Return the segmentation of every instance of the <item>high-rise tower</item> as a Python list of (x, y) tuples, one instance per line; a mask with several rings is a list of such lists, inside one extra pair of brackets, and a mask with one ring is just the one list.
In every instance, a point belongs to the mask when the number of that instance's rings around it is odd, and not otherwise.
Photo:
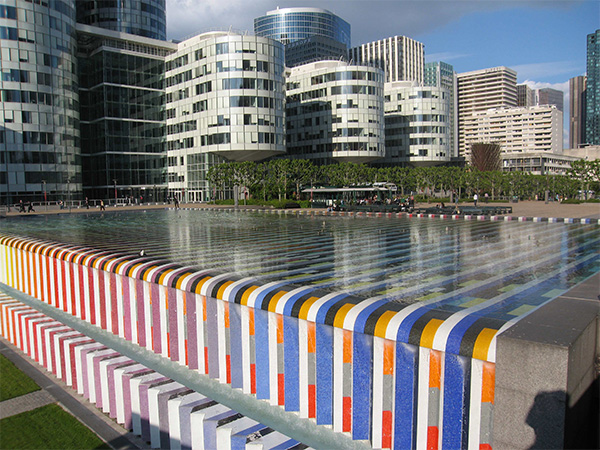
[(593, 33), (587, 36), (587, 81), (586, 94), (585, 143), (593, 145), (600, 145), (600, 28)]
[(166, 40), (166, 0), (146, 0), (142, 1), (136, 0), (76, 0), (77, 22), (98, 27), (145, 37), (162, 40)]
[(477, 127), (477, 120), (476, 113), (495, 108), (517, 107), (517, 89), (516, 85), (517, 75), (516, 71), (503, 66), (458, 74), (458, 117), (459, 139), (459, 156), (470, 157), (470, 143), (469, 136)]
[(585, 122), (586, 100), (586, 76), (580, 76), (569, 79), (569, 112), (570, 116), (569, 127), (569, 148), (579, 148), (585, 140)]

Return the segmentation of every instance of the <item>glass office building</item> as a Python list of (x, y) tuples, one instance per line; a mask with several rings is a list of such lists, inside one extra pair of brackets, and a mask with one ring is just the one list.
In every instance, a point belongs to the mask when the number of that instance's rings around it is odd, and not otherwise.
[(165, 92), (165, 57), (177, 48), (175, 44), (132, 36), (79, 24), (78, 29), (80, 66), (81, 131), (83, 170), (87, 174), (83, 185), (84, 196), (95, 199), (102, 198), (125, 202), (132, 197), (146, 201), (163, 201), (166, 191), (166, 124), (164, 100)]
[(166, 0), (161, 0), (76, 0), (77, 22), (102, 28), (161, 40), (166, 40)]
[(600, 145), (600, 29), (591, 34), (587, 35), (587, 79), (586, 94), (585, 143), (593, 145)]
[(76, 49), (75, 11), (74, 2), (35, 2), (20, 0), (3, 0), (0, 10), (1, 77), (0, 81), (2, 126), (0, 130), (0, 203), (5, 205), (18, 202), (66, 199), (74, 192), (81, 190), (81, 169), (79, 131), (79, 107)]
[(287, 44), (314, 36), (324, 36), (343, 43), (349, 48), (351, 39), (351, 29), (350, 24), (331, 12), (320, 8), (284, 8), (270, 11), (265, 15), (254, 19), (254, 30), (256, 35), (271, 38)]

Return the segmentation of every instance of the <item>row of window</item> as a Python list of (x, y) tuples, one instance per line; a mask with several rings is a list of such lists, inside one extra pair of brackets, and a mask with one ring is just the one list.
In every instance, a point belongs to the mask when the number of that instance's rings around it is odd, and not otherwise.
[[(29, 103), (35, 104), (39, 104), (51, 106), (53, 105), (53, 95), (48, 93), (39, 92), (31, 91), (9, 90), (2, 90), (2, 94), (1, 96), (2, 102)], [(58, 95), (57, 98), (61, 98)]]
[[(284, 145), (284, 140), (283, 135), (274, 133), (262, 132), (242, 132), (236, 133), (225, 132), (199, 136), (199, 142), (195, 141), (194, 137), (190, 137), (179, 140), (167, 141), (167, 150), (177, 150), (190, 148), (194, 148), (195, 145), (204, 146), (221, 145), (234, 143), (247, 144), (273, 144)], [(232, 134), (234, 138), (232, 141)]]

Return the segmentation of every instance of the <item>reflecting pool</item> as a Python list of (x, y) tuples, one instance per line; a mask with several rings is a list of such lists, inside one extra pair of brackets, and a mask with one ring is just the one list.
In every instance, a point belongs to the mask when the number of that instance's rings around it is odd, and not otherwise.
[(220, 274), (230, 272), (233, 278), (252, 277), (259, 283), (278, 281), (291, 285), (308, 286), (327, 292), (343, 292), (361, 299), (387, 300), (387, 309), (398, 310), (414, 304), (439, 311), (444, 316), (466, 308), (475, 308), (492, 320), (508, 321), (526, 313), (600, 270), (598, 225), (525, 222), (469, 221), (436, 218), (331, 216), (195, 210), (154, 210), (143, 212), (119, 212), (46, 216), (23, 216), (0, 221), (0, 233), (66, 243), (135, 255), (143, 251), (148, 256)]

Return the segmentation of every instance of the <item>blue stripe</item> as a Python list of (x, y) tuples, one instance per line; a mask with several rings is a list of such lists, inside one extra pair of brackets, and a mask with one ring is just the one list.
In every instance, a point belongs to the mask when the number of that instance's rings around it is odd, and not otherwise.
[(270, 399), (269, 359), (268, 321), (269, 312), (259, 309), (254, 309), (255, 319), (255, 344), (256, 366), (256, 380), (257, 398), (262, 399)]
[(307, 289), (302, 289), (299, 293), (295, 294), (292, 296), (290, 298), (286, 303), (284, 307), (283, 314), (286, 316), (291, 316), (291, 313), (294, 306), (297, 300), (301, 298), (303, 296), (315, 290), (313, 289), (315, 288), (305, 288)]
[(332, 306), (340, 300), (348, 296), (348, 294), (339, 294), (330, 299), (325, 302), (320, 306), (316, 316), (315, 321), (317, 324), (321, 324), (325, 323), (326, 316)]
[(445, 359), (444, 376), (444, 395), (442, 425), (442, 448), (447, 448), (456, 449), (466, 447), (468, 442), (469, 414), (469, 408), (470, 364), (471, 358), (446, 353)]
[(396, 346), (396, 371), (395, 394), (395, 408), (396, 413), (394, 419), (394, 448), (401, 449), (409, 449), (414, 448), (415, 444), (417, 387), (417, 373), (419, 360), (418, 355), (418, 347), (403, 343), (397, 341)]
[(316, 417), (318, 425), (333, 425), (333, 420), (332, 394), (333, 386), (333, 328), (327, 325), (316, 323)]
[(352, 438), (356, 440), (370, 440), (371, 418), (372, 377), (373, 365), (373, 336), (360, 333), (353, 333), (352, 378), (353, 389), (352, 414)]
[(230, 347), (231, 369), (231, 387), (236, 388), (243, 388), (243, 378), (242, 347), (241, 324), (241, 306), (235, 303), (229, 303), (229, 319), (230, 325), (229, 329), (230, 335)]
[(256, 299), (255, 304), (254, 302), (255, 308), (261, 309), (262, 308), (262, 304), (266, 296), (271, 293), (278, 290), (280, 287), (288, 285), (288, 283), (281, 282), (283, 283), (277, 283), (273, 285), (266, 289), (262, 290), (262, 292), (258, 293)]
[(298, 319), (293, 317), (283, 316), (284, 338), (284, 373), (285, 381), (284, 385), (285, 389), (285, 407), (286, 411), (300, 411), (299, 386), (299, 340)]
[(354, 332), (363, 333), (366, 325), (367, 319), (370, 317), (371, 313), (383, 305), (390, 303), (388, 300), (380, 300), (375, 302), (367, 307), (359, 313), (356, 319), (354, 327)]

